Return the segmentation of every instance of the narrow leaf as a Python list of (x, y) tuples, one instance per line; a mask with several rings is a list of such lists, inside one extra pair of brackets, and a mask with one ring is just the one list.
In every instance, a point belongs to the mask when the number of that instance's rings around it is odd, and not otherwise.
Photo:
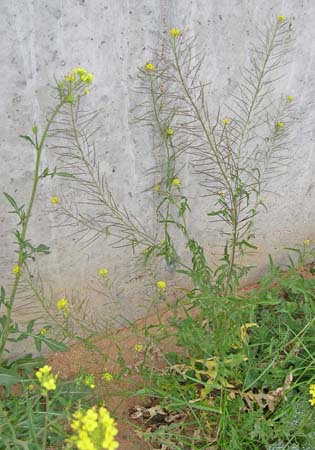
[(15, 370), (3, 368), (0, 368), (0, 385), (11, 386), (9, 385), (15, 384), (21, 381), (21, 377), (19, 375)]
[(35, 144), (31, 137), (26, 135), (19, 135), (19, 137), (29, 142), (35, 147)]

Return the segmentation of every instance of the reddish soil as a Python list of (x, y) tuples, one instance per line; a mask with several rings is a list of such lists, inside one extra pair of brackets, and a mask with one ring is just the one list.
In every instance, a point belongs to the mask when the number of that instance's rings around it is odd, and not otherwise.
[[(59, 377), (63, 379), (71, 379), (81, 374), (94, 374), (96, 381), (95, 393), (98, 401), (101, 400), (117, 419), (119, 433), (117, 438), (120, 444), (119, 449), (126, 450), (147, 449), (151, 448), (141, 437), (141, 432), (137, 432), (135, 426), (131, 425), (129, 410), (144, 402), (139, 397), (126, 395), (126, 391), (134, 392), (143, 386), (143, 381), (137, 373), (137, 368), (143, 361), (144, 353), (135, 351), (135, 344), (142, 344), (144, 348), (149, 345), (144, 336), (137, 336), (136, 329), (140, 330), (146, 326), (158, 324), (157, 314), (135, 322), (136, 328), (126, 328), (116, 331), (111, 335), (95, 341), (96, 350), (87, 349), (83, 344), (74, 344), (68, 352), (51, 354), (46, 358), (48, 364), (52, 366), (54, 373), (58, 373)], [(122, 379), (105, 382), (101, 378), (105, 371), (114, 375), (122, 372), (121, 359), (126, 367), (132, 369), (133, 375), (127, 374)], [(158, 347), (150, 344), (148, 361), (162, 369), (163, 365)], [(165, 321), (170, 314), (166, 312), (162, 316)], [(165, 341), (162, 348), (165, 349)]]

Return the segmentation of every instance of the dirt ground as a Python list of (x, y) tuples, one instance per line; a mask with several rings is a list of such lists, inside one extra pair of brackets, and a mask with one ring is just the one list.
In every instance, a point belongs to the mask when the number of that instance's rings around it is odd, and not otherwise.
[[(50, 354), (46, 359), (47, 363), (52, 366), (53, 372), (58, 374), (60, 378), (67, 380), (82, 374), (94, 374), (96, 382), (95, 393), (116, 418), (119, 431), (117, 438), (120, 445), (119, 450), (128, 450), (147, 449), (151, 448), (141, 436), (141, 431), (137, 432), (135, 427), (131, 425), (130, 410), (136, 406), (143, 404), (143, 400), (135, 396), (128, 396), (123, 392), (128, 391), (134, 392), (143, 386), (143, 381), (137, 373), (137, 368), (143, 361), (143, 352), (138, 352), (134, 349), (136, 344), (148, 345), (143, 336), (136, 336), (135, 329), (124, 328), (107, 337), (94, 341), (97, 350), (89, 350), (82, 344), (75, 344), (66, 352), (58, 352)], [(122, 367), (120, 361), (123, 361), (127, 368), (133, 369), (134, 376), (129, 374), (118, 380), (113, 379), (107, 382), (102, 381), (102, 376), (106, 371), (114, 375), (121, 373)], [(149, 359), (159, 367), (163, 366), (158, 347), (152, 345), (149, 349)], [(145, 326), (158, 324), (157, 314), (138, 320), (135, 324), (139, 330)], [(170, 312), (161, 313), (164, 321), (169, 316)], [(170, 343), (172, 350), (175, 347)]]

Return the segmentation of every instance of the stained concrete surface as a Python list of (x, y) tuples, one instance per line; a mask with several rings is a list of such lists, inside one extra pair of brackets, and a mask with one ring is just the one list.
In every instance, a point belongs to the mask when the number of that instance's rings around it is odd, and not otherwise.
[[(160, 49), (159, 34), (175, 26), (198, 35), (198, 45), (207, 53), (201, 78), (209, 80), (210, 102), (214, 110), (224, 103), (239, 77), (239, 66), (248, 60), (249, 42), (255, 39), (256, 26), (262, 24), (273, 15), (283, 14), (291, 19), (295, 40), (286, 74), (279, 87), (285, 95), (293, 95), (297, 101), (292, 132), (292, 150), (287, 174), (272, 181), (265, 199), (269, 212), (259, 217), (256, 233), (259, 250), (250, 262), (257, 265), (252, 277), (266, 269), (269, 252), (277, 262), (285, 262), (284, 248), (295, 245), (306, 239), (315, 239), (314, 178), (314, 81), (315, 3), (310, 0), (265, 0), (109, 0), (2, 0), (0, 16), (3, 43), (0, 48), (2, 75), (0, 86), (0, 129), (0, 192), (6, 191), (23, 203), (27, 200), (31, 184), (34, 155), (32, 148), (19, 138), (19, 134), (27, 134), (34, 123), (43, 126), (43, 114), (51, 101), (50, 86), (54, 76), (61, 77), (75, 66), (84, 66), (95, 74), (95, 86), (87, 101), (91, 108), (101, 109), (99, 120), (102, 127), (96, 139), (98, 157), (115, 197), (152, 230), (156, 229), (155, 215), (156, 197), (143, 191), (155, 181), (142, 175), (160, 158), (154, 149), (154, 137), (151, 132), (134, 124), (133, 108), (141, 99), (135, 92), (138, 71), (150, 58), (150, 48)], [(41, 184), (29, 232), (33, 241), (47, 243), (53, 252), (37, 261), (45, 285), (52, 287), (52, 301), (64, 295), (90, 296), (91, 307), (105, 318), (117, 312), (132, 318), (142, 314), (141, 306), (147, 301), (145, 282), (136, 270), (131, 252), (112, 248), (103, 240), (86, 248), (67, 228), (56, 227), (56, 217), (51, 210), (50, 197), (59, 194), (61, 187), (67, 196), (67, 184), (48, 179)], [(2, 196), (0, 202), (0, 277), (8, 287), (10, 281), (10, 271), (15, 262), (13, 236), (10, 232), (15, 224), (15, 216), (7, 214), (9, 207)], [(210, 256), (218, 252), (221, 242), (218, 232), (209, 224), (200, 190), (189, 190), (195, 213), (189, 223)], [(97, 273), (99, 267), (108, 267), (117, 292), (123, 290), (118, 306), (109, 305), (105, 297), (92, 289), (98, 286)], [(157, 266), (157, 278), (167, 276), (171, 285), (177, 286), (173, 273), (165, 274), (164, 266)], [(43, 166), (54, 164), (54, 157), (49, 147), (44, 155)], [(25, 317), (24, 299), (17, 317)], [(186, 185), (192, 181), (187, 176)]]

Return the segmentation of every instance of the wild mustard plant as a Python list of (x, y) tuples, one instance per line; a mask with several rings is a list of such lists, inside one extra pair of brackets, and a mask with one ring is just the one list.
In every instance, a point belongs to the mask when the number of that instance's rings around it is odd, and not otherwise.
[(292, 257), (289, 253), (290, 268), (307, 266), (306, 265), (311, 263), (311, 273), (314, 273), (315, 250), (314, 244), (309, 239), (305, 239), (302, 244), (298, 245), (294, 247), (289, 247), (285, 249), (288, 250), (297, 256), (297, 259)]
[[(54, 128), (61, 115), (61, 118), (69, 105), (74, 106), (79, 103), (81, 97), (87, 95), (86, 88), (92, 83), (94, 76), (85, 69), (81, 68), (76, 68), (62, 80), (56, 81), (55, 92), (55, 105), (51, 108), (51, 112), (47, 119), (46, 124), (41, 135), (37, 125), (32, 126), (32, 136), (24, 135), (21, 136), (26, 142), (32, 146), (35, 154), (35, 161), (32, 186), (28, 203), (25, 205), (19, 206), (15, 199), (7, 193), (3, 193), (13, 209), (13, 213), (17, 216), (18, 220), (17, 228), (14, 232), (18, 249), (18, 255), (16, 264), (12, 269), (14, 279), (12, 287), (8, 291), (1, 285), (0, 306), (4, 311), (0, 325), (0, 363), (3, 359), (3, 356), (9, 336), (11, 332), (20, 333), (20, 340), (32, 336), (40, 347), (40, 336), (44, 339), (44, 335), (36, 335), (32, 334), (34, 321), (31, 321), (26, 332), (20, 332), (19, 328), (12, 323), (12, 313), (16, 299), (20, 292), (21, 281), (32, 284), (32, 279), (35, 275), (30, 276), (29, 264), (39, 255), (49, 253), (49, 247), (43, 244), (35, 245), (28, 239), (28, 230), (39, 183), (48, 177), (60, 176), (67, 177), (72, 176), (68, 173), (59, 171), (55, 168), (51, 171), (48, 167), (42, 168), (42, 154), (48, 139), (54, 136)], [(53, 204), (58, 205), (59, 201), (59, 197), (55, 196), (50, 199)], [(52, 340), (45, 338), (45, 343), (55, 345)]]
[[(171, 188), (176, 163), (184, 152), (192, 154), (197, 173), (201, 179), (200, 183), (216, 207), (207, 213), (210, 218), (224, 223), (226, 240), (221, 264), (211, 273), (223, 295), (233, 291), (239, 280), (250, 269), (240, 263), (240, 256), (255, 249), (254, 221), (260, 209), (264, 206), (262, 193), (270, 176), (280, 174), (287, 162), (286, 148), (291, 106), (294, 99), (292, 95), (281, 97), (276, 105), (270, 101), (283, 59), (290, 46), (290, 28), (288, 20), (282, 15), (268, 24), (264, 32), (259, 34), (259, 46), (252, 46), (251, 66), (241, 68), (242, 81), (238, 85), (238, 92), (232, 95), (232, 102), (227, 116), (222, 118), (219, 113), (210, 114), (206, 86), (200, 79), (200, 72), (203, 62), (196, 48), (196, 39), (188, 36), (186, 32), (176, 28), (170, 29), (170, 37), (163, 40), (163, 58), (154, 55), (154, 71), (143, 70), (143, 93), (147, 92), (149, 99), (141, 105), (144, 112), (138, 116), (143, 123), (155, 128), (160, 137), (161, 146), (165, 151), (165, 163), (155, 169), (161, 173), (162, 179), (155, 186), (161, 187), (158, 192), (161, 199), (157, 209), (160, 220), (164, 225), (166, 239), (171, 245), (172, 239), (169, 229), (172, 224), (182, 231), (190, 249), (199, 245), (190, 235), (184, 222), (179, 224), (169, 206), (174, 205), (181, 211)], [(181, 199), (185, 199), (185, 210), (189, 209), (187, 200), (181, 193)], [(167, 130), (175, 130), (170, 139)]]

